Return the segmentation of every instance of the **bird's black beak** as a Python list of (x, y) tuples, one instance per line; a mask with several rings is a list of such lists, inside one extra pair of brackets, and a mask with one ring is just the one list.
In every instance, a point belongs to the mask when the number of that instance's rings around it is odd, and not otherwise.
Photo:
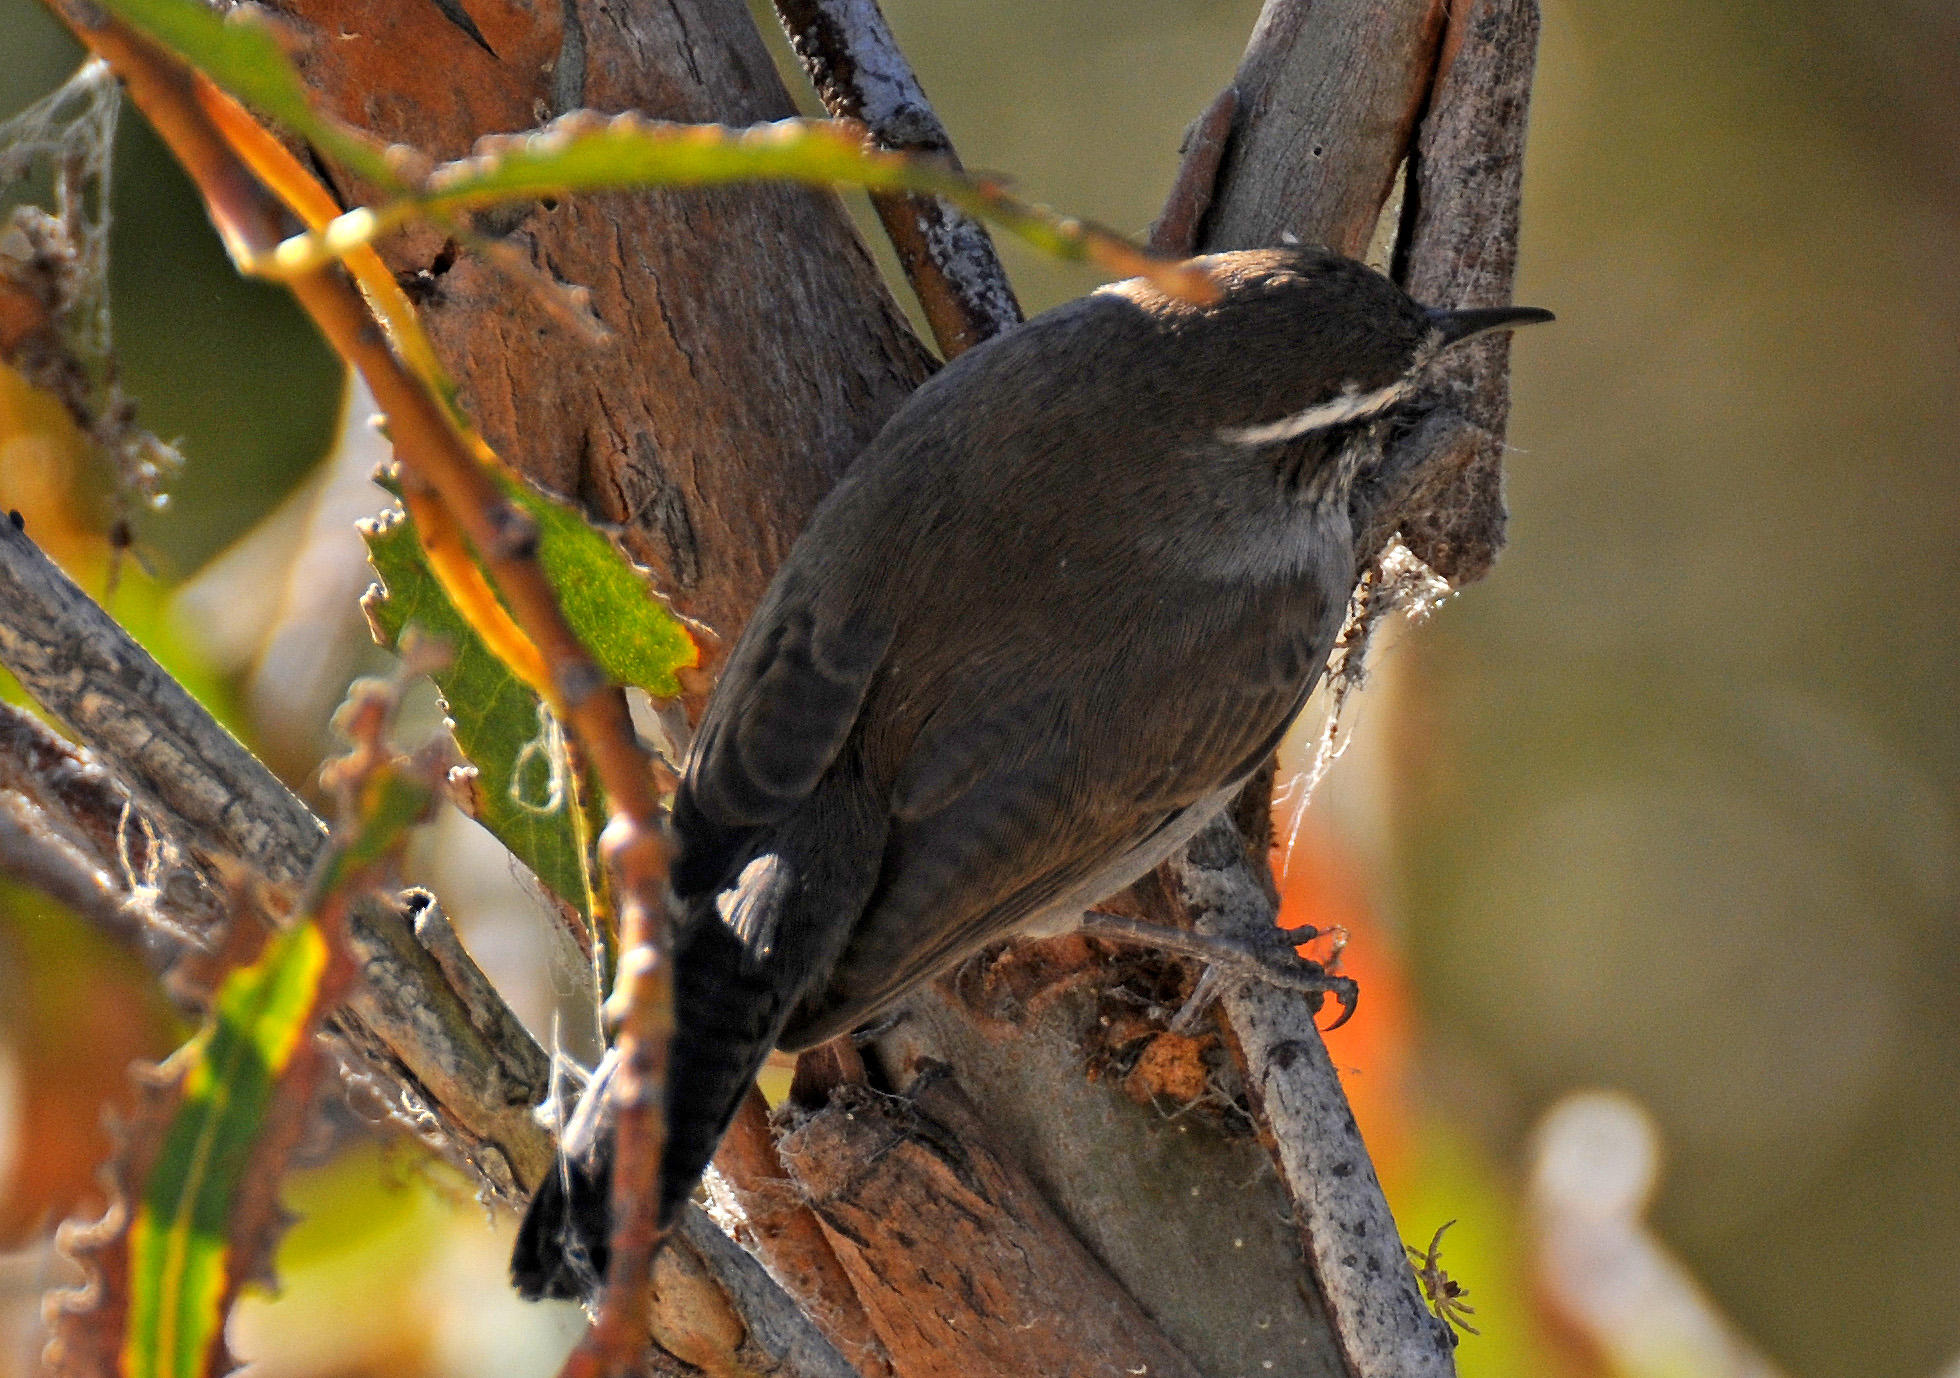
[(1497, 307), (1454, 310), (1430, 308), (1427, 314), (1433, 326), (1441, 332), (1441, 347), (1447, 347), (1490, 332), (1511, 329), (1524, 325), (1554, 321), (1553, 313), (1545, 309), (1524, 307)]

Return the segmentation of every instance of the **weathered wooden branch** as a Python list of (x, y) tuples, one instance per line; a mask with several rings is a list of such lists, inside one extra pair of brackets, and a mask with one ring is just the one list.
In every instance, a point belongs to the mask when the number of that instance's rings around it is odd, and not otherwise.
[(1418, 0), (1267, 0), (1232, 83), (1238, 98), (1237, 124), (1221, 168), (1213, 206), (1198, 239), (1205, 251), (1261, 247), (1290, 236), (1362, 258), (1429, 93), (1445, 6)]
[(228, 885), (261, 878), (283, 893), (301, 885), (327, 833), (323, 824), (79, 588), (11, 524), (0, 524), (0, 657), (44, 707), (68, 724), (147, 809), (173, 819), (179, 843), (212, 865)]
[[(147, 826), (226, 879), (228, 893), (259, 898), (245, 912), (283, 915), (326, 840), (326, 827), (19, 531), (0, 522), (0, 659), (45, 708), (77, 730), (113, 781), (93, 774), (65, 782), (62, 806), (83, 816), (77, 830), (95, 836), (121, 823), (123, 789), (135, 796)], [(399, 908), (368, 901), (350, 915), (350, 937), (363, 977), (331, 1023), (335, 1034), (360, 1060), (350, 1071), (371, 1081), (386, 1108), (474, 1168), (491, 1195), (511, 1202), (526, 1197), (553, 1164), (553, 1139), (531, 1111), (548, 1089), (549, 1059), (471, 961), (429, 896), (411, 893)], [(652, 1329), (698, 1367), (721, 1373), (851, 1378), (852, 1370), (786, 1295), (713, 1227), (695, 1224), (665, 1257)], [(70, 774), (88, 764), (69, 751)], [(12, 739), (45, 750), (23, 732)]]
[[(1536, 0), (1479, 0), (1454, 9), (1444, 38), (1438, 76), (1411, 163), (1396, 275), (1407, 291), (1424, 303), (1456, 307), (1510, 304), (1515, 276), (1529, 100), (1540, 21)], [(1395, 532), (1415, 556), (1455, 585), (1485, 576), (1503, 545), (1506, 519), (1501, 469), (1508, 415), (1510, 336), (1502, 333), (1452, 352), (1432, 374), (1430, 421), (1394, 449), (1362, 501), (1371, 521), (1362, 549), (1375, 549)]]
[[(877, 146), (939, 155), (957, 168), (960, 164), (950, 139), (874, 0), (775, 0), (778, 17), (828, 113), (863, 122)], [(876, 193), (870, 198), (946, 359), (1022, 321), (1020, 307), (985, 227), (938, 197)]]
[[(70, 751), (65, 766), (46, 742), (35, 744), (46, 783), (70, 775), (58, 801), (81, 835), (105, 840), (106, 860), (116, 858), (116, 835), (149, 832), (181, 849), (190, 863), (190, 895), (212, 888), (198, 874), (212, 874), (234, 913), (285, 914), (327, 838), (324, 825), (21, 532), (0, 528), (0, 658), (44, 708), (74, 728), (93, 753), (91, 762)], [(421, 911), (420, 930), (437, 938), (447, 925), (433, 908), (417, 902), (406, 912), (370, 903), (357, 906), (349, 927), (367, 977), (335, 1020), (338, 1033), (396, 1080), (408, 1099), (434, 1117), (459, 1156), (478, 1168), (488, 1189), (508, 1199), (526, 1192), (550, 1166), (552, 1143), (528, 1110), (545, 1092), (549, 1061), (500, 1000), (488, 1004), (480, 972), (459, 990), (409, 926), (410, 913)], [(225, 922), (197, 913), (196, 939), (213, 946)], [(125, 895), (139, 876), (110, 873)], [(458, 948), (448, 967), (459, 972), (467, 962)], [(168, 888), (159, 907), (177, 918)], [(11, 741), (33, 743), (17, 722)], [(123, 802), (136, 802), (136, 818), (124, 820)]]
[[(1453, 1333), (1426, 1306), (1326, 1047), (1313, 1023), (1312, 1008), (1296, 995), (1256, 982), (1237, 982), (1226, 989), (1221, 1002), (1246, 1072), (1245, 1086), (1255, 1118), (1267, 1132), (1314, 1285), (1328, 1312), (1346, 1369), (1354, 1374), (1411, 1377), (1453, 1374)], [(1247, 856), (1245, 840), (1229, 817), (1220, 817), (1166, 867), (1178, 899), (1200, 933), (1243, 938), (1272, 929), (1276, 908), (1269, 889)]]

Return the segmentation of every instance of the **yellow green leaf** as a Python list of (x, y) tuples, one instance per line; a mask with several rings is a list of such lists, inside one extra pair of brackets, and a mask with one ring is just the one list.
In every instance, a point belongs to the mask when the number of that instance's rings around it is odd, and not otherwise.
[(220, 988), (210, 1024), (172, 1059), (170, 1066), (182, 1076), (181, 1098), (144, 1185), (130, 1234), (130, 1307), (121, 1362), (126, 1378), (187, 1378), (204, 1373), (222, 1340), (225, 1303), (234, 1286), (229, 1233), (233, 1206), (277, 1086), (307, 1030), (328, 951), (316, 926), (303, 922), (273, 937), (259, 960), (230, 974)]

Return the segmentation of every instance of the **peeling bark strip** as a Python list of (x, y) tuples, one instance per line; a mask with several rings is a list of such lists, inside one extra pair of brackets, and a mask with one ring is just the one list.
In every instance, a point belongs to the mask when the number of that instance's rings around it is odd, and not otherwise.
[(855, 1086), (842, 1087), (823, 1110), (792, 1123), (780, 1146), (785, 1163), (811, 1201), (898, 1371), (908, 1378), (1097, 1378), (1116, 1373), (1149, 1374), (1156, 1378), (1202, 1378), (1198, 1371), (1055, 1216), (1024, 1173), (986, 1147), (983, 1127), (946, 1068), (927, 1070), (902, 1099)]
[(1202, 242), (1207, 252), (1278, 244), (1286, 233), (1360, 259), (1428, 96), (1445, 7), (1432, 0), (1267, 0), (1234, 80), (1239, 102), (1238, 124), (1222, 165), (1213, 210), (1203, 227)]
[[(1531, 83), (1540, 22), (1536, 0), (1475, 0), (1454, 9), (1445, 38), (1439, 74), (1412, 163), (1397, 279), (1419, 301), (1452, 307), (1507, 305), (1512, 299), (1520, 222), (1522, 172)], [(1398, 447), (1377, 486), (1390, 485), (1374, 535), (1381, 540), (1391, 519), (1411, 552), (1455, 585), (1485, 576), (1504, 542), (1506, 514), (1502, 490), (1511, 336), (1501, 333), (1451, 351), (1432, 373), (1433, 393), (1442, 404), (1431, 423)]]
[[(879, 148), (940, 154), (957, 169), (960, 164), (949, 137), (895, 40), (875, 0), (776, 0), (777, 15), (828, 113), (864, 123)], [(985, 226), (937, 197), (873, 192), (870, 197), (946, 359), (1021, 322), (1021, 311)]]
[[(421, 276), (424, 321), (485, 437), (514, 467), (556, 493), (587, 496), (598, 519), (623, 525), (626, 545), (683, 613), (706, 622), (730, 644), (809, 511), (931, 366), (910, 331), (833, 194), (782, 185), (582, 197), (490, 216), (533, 265), (561, 281), (590, 287), (592, 309), (617, 338), (608, 348), (578, 340), (542, 306), (467, 253), (441, 269), (442, 232), (414, 230), (383, 250), (398, 273)], [(462, 155), (480, 135), (528, 130), (567, 104), (671, 119), (749, 124), (796, 113), (741, 0), (682, 0), (654, 6), (486, 0), (468, 5), (481, 45), (430, 6), (379, 0), (274, 0), (309, 83), (329, 109), (352, 123), (440, 158)]]
[(1228, 85), (1187, 129), (1179, 150), (1181, 157), (1178, 172), (1163, 207), (1149, 231), (1148, 246), (1158, 253), (1189, 256), (1194, 250), (1200, 228), (1213, 203), (1221, 167), (1237, 117), (1239, 103), (1236, 88)]

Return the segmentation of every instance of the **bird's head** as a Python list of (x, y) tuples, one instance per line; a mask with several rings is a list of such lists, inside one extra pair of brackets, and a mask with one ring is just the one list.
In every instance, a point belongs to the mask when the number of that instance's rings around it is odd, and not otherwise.
[(1103, 289), (1128, 298), (1150, 315), (1180, 361), (1180, 388), (1194, 403), (1191, 416), (1218, 444), (1240, 450), (1256, 464), (1270, 466), (1290, 491), (1313, 500), (1344, 495), (1348, 485), (1379, 451), (1380, 424), (1419, 402), (1426, 369), (1449, 349), (1487, 334), (1553, 319), (1551, 312), (1527, 307), (1448, 309), (1421, 306), (1388, 278), (1355, 261), (1318, 248), (1292, 247), (1216, 254), (1198, 259), (1219, 290), (1211, 301), (1200, 303), (1175, 299), (1140, 279)]

